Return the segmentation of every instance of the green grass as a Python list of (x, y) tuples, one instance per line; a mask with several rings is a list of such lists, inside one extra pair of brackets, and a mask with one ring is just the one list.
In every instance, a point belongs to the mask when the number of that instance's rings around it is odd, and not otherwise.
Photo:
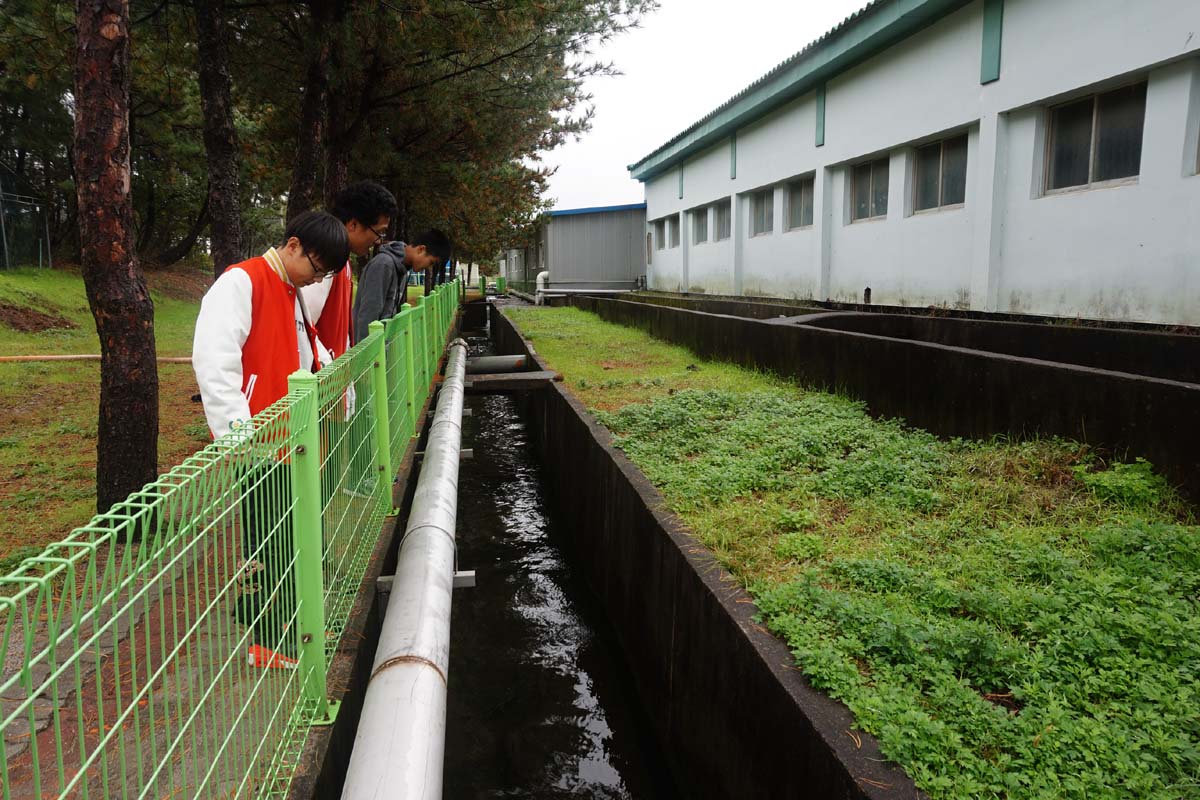
[(509, 312), (542, 355), (613, 432), (617, 443), (654, 482), (691, 530), (752, 593), (769, 628), (788, 643), (808, 681), (844, 702), (922, 789), (935, 798), (1200, 798), (1200, 542), (1191, 511), (1145, 463), (1106, 464), (1084, 446), (1064, 440), (1006, 441), (944, 441), (895, 420), (872, 420), (860, 403), (724, 364), (706, 363), (686, 351), (573, 309), (513, 309)]
[[(0, 403), (7, 410), (0, 425), (0, 511), (6, 523), (0, 531), (0, 572), (90, 520), (96, 509), (94, 482), (99, 372), (99, 362), (29, 362), (0, 364)], [(69, 271), (26, 269), (0, 273), (0, 302), (60, 317), (78, 327), (22, 333), (0, 323), (0, 355), (82, 354), (99, 352), (98, 340), (80, 275)], [(160, 420), (159, 469), (169, 468), (209, 441), (201, 406), (189, 400), (197, 390), (190, 364), (159, 364)], [(148, 274), (155, 304), (156, 344), (160, 355), (190, 355), (195, 320), (206, 276), (191, 272), (175, 271)]]
[[(28, 333), (5, 328), (0, 341), (0, 355), (91, 353), (99, 353), (99, 343), (81, 276), (74, 272), (44, 269), (22, 269), (0, 272), (0, 300), (63, 318), (75, 324), (75, 329), (59, 329)], [(199, 308), (194, 298), (181, 298), (151, 289), (155, 307), (155, 329), (158, 354), (164, 356), (190, 356), (194, 324)], [(166, 278), (151, 274), (151, 283), (167, 284)], [(179, 273), (166, 273), (173, 278)]]

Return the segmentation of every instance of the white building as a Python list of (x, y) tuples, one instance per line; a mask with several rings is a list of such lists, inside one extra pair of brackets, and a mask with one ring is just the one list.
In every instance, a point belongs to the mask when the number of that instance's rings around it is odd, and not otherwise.
[(649, 286), (659, 290), (859, 302), (869, 287), (873, 304), (947, 307), (987, 311), (1200, 325), (1200, 0), (877, 0), (634, 165), (629, 172), (646, 185)]

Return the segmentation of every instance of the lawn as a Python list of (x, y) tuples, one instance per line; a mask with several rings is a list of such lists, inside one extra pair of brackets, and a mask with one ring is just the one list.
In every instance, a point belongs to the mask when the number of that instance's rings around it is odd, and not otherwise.
[(733, 366), (707, 362), (686, 351), (575, 309), (517, 308), (508, 312), (570, 388), (613, 431), (616, 442), (661, 490), (669, 505), (754, 597), (766, 625), (789, 644), (806, 679), (846, 704), (883, 747), (933, 798), (1200, 798), (1200, 542), (1192, 511), (1145, 462), (1111, 463), (1081, 444), (1064, 440), (986, 441), (943, 440), (894, 420), (872, 419), (860, 403)]
[[(99, 370), (99, 362), (25, 362), (0, 364), (0, 401), (8, 411), (0, 428), (0, 510), (7, 522), (0, 536), (0, 570), (86, 523), (95, 511), (94, 482)], [(27, 269), (0, 273), (0, 355), (82, 354), (99, 352), (99, 345), (80, 275), (75, 271)], [(190, 364), (159, 364), (160, 396), (159, 467), (164, 471), (210, 441), (201, 406), (190, 401), (197, 389)], [(201, 272), (179, 269), (147, 274), (155, 304), (156, 342), (160, 356), (190, 356), (193, 327), (208, 276)], [(14, 324), (25, 328), (51, 326), (44, 330), (16, 330)]]
[[(9, 410), (0, 426), (0, 512), (9, 523), (0, 532), (0, 572), (87, 522), (95, 512), (94, 482), (99, 370), (99, 361), (0, 363), (0, 402)], [(20, 269), (0, 273), (0, 355), (99, 354), (99, 342), (78, 270)], [(190, 364), (160, 363), (159, 469), (165, 471), (211, 441), (201, 405), (190, 400), (198, 390)], [(207, 271), (180, 267), (146, 273), (155, 306), (156, 343), (159, 356), (190, 356), (199, 301), (210, 282)], [(415, 304), (424, 287), (408, 287), (408, 300)]]

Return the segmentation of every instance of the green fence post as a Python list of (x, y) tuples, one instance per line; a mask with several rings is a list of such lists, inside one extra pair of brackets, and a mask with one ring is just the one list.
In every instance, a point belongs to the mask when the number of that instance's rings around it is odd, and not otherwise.
[(391, 424), (388, 401), (387, 363), (385, 325), (380, 321), (372, 321), (369, 325), (369, 334), (378, 334), (373, 353), (371, 379), (374, 403), (373, 408), (376, 418), (375, 430), (378, 453), (377, 469), (378, 473), (377, 484), (380, 492), (382, 505), (390, 515), (393, 510), (390, 490), (395, 474), (391, 460)]
[(289, 418), (289, 432), (293, 447), (289, 472), (293, 499), (292, 536), (295, 559), (295, 577), (299, 642), (299, 666), (303, 697), (313, 711), (312, 725), (331, 724), (336, 713), (336, 704), (330, 703), (326, 688), (325, 618), (323, 573), (320, 413), (317, 377), (305, 369), (290, 374), (288, 381), (289, 392), (300, 395)]
[(438, 308), (438, 302), (435, 297), (434, 302), (433, 313), (430, 317), (429, 322), (429, 340), (430, 376), (432, 381), (436, 374), (439, 349), (439, 338), (437, 333), (440, 322)]
[(407, 433), (409, 438), (416, 436), (416, 389), (412, 323), (414, 313), (411, 306), (405, 305), (400, 314), (401, 334), (403, 338), (401, 357), (406, 361), (404, 370), (406, 399), (408, 407), (407, 421), (408, 425)]
[(431, 324), (434, 318), (434, 309), (432, 303), (426, 295), (420, 301), (422, 312), (422, 318), (423, 346), (421, 355), (423, 368), (424, 384), (422, 400), (429, 396), (431, 383), (433, 379), (433, 369), (431, 363), (430, 355), (432, 344)]
[[(411, 361), (412, 367), (415, 373), (414, 410), (421, 408), (427, 395), (428, 385), (428, 377), (426, 373), (426, 366), (427, 362), (424, 321), (425, 313), (424, 298), (420, 297), (413, 311)], [(419, 424), (414, 416), (414, 427), (419, 429)]]
[(441, 297), (439, 293), (433, 297), (433, 314), (430, 321), (431, 337), (431, 352), (436, 350), (438, 342), (438, 336), (437, 332), (441, 322)]
[(486, 283), (487, 281), (486, 276), (481, 275), (479, 281), (480, 279), (480, 291), (481, 295), (486, 295)]

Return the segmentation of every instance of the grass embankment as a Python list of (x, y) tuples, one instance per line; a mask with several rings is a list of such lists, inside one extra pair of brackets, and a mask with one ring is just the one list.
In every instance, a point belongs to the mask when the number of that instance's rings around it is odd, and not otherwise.
[[(87, 522), (95, 512), (96, 425), (99, 394), (99, 362), (27, 362), (0, 364), (0, 402), (6, 410), (0, 428), (0, 513), (6, 522), (0, 530), (0, 572)], [(99, 344), (80, 274), (71, 271), (26, 269), (0, 273), (0, 355), (27, 355), (99, 353)], [(197, 390), (190, 364), (159, 364), (160, 396), (159, 466), (165, 471), (210, 440), (201, 406), (189, 400)], [(206, 274), (189, 270), (169, 270), (147, 274), (155, 304), (156, 345), (160, 356), (189, 356), (200, 297), (208, 284)]]
[(569, 386), (615, 434), (617, 443), (660, 488), (671, 507), (753, 595), (769, 628), (789, 644), (807, 680), (845, 703), (892, 757), (934, 798), (1200, 798), (1200, 530), (1189, 525), (1193, 514), (1145, 464), (1106, 464), (1086, 447), (1070, 441), (944, 441), (895, 420), (872, 420), (859, 403), (726, 364), (705, 362), (688, 352), (574, 309), (519, 309), (508, 311)]

